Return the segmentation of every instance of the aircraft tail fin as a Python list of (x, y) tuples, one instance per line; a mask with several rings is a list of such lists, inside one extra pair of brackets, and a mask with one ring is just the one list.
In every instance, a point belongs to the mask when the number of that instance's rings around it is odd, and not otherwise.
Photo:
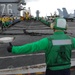
[(66, 18), (69, 17), (68, 13), (66, 9), (67, 8), (62, 8), (64, 17)]
[(61, 17), (63, 17), (63, 13), (59, 8), (57, 9), (59, 13), (60, 18)]
[(74, 11), (74, 18), (75, 16), (75, 9)]

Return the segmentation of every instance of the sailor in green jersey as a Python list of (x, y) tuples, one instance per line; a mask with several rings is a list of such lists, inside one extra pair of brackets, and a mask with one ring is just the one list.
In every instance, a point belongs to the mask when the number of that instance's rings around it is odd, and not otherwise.
[(43, 50), (44, 50), (45, 54), (45, 59), (47, 67), (46, 70), (46, 75), (70, 75), (71, 60), (71, 52), (74, 48), (75, 50), (75, 38), (73, 38), (65, 34), (64, 31), (65, 30), (67, 29), (67, 24), (65, 19), (61, 18), (55, 18), (53, 23), (50, 24), (52, 25), (50, 25), (53, 30), (54, 30), (54, 34), (48, 37), (42, 39), (38, 41), (34, 42), (19, 46), (10, 46), (7, 48), (8, 52), (11, 52), (15, 54), (26, 54), (36, 52)]

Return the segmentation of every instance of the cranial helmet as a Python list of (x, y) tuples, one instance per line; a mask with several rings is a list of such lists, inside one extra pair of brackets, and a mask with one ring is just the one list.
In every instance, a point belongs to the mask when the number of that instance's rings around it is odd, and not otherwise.
[(67, 24), (65, 19), (64, 18), (60, 18), (58, 17), (54, 19), (53, 23), (51, 23), (51, 28), (53, 29), (62, 30), (66, 30), (67, 28)]

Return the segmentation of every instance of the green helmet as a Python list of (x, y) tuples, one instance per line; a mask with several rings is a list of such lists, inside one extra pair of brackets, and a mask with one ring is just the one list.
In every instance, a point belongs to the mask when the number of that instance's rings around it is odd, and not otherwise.
[(53, 27), (54, 29), (65, 30), (67, 29), (67, 24), (65, 19), (64, 18), (60, 18), (58, 17), (54, 19), (54, 26)]

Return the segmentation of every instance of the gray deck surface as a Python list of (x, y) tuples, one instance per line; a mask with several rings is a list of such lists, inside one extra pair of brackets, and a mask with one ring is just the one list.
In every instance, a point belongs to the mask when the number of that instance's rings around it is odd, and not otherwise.
[[(44, 37), (50, 36), (48, 35), (34, 36), (27, 35), (23, 34), (23, 32), (24, 34), (23, 29), (28, 29), (26, 30), (30, 32), (45, 33), (51, 33), (52, 35), (53, 32), (50, 28), (46, 26), (39, 22), (25, 22), (23, 21), (11, 27), (2, 33), (9, 34), (7, 33), (14, 34), (12, 33), (16, 34), (14, 33), (19, 34), (21, 35), (0, 35), (0, 37), (13, 36), (17, 37), (16, 38), (12, 43), (14, 45), (23, 45), (24, 44), (33, 42), (38, 40)], [(44, 53), (43, 55), (38, 54), (40, 55), (35, 55), (38, 53), (33, 53), (33, 55), (29, 56), (30, 55), (25, 56), (21, 56), (17, 55), (20, 57), (15, 57), (18, 56), (7, 52), (7, 46), (10, 44), (0, 44), (0, 69), (12, 68), (25, 66), (30, 65), (36, 64), (45, 63)], [(75, 32), (75, 22), (68, 22), (69, 28), (67, 31), (67, 32), (72, 33), (73, 33), (72, 35), (74, 38), (75, 34), (74, 36)], [(75, 58), (75, 52), (72, 52), (72, 58)], [(16, 56), (14, 57), (8, 57), (10, 56)], [(43, 51), (39, 52), (42, 53), (43, 53)]]

